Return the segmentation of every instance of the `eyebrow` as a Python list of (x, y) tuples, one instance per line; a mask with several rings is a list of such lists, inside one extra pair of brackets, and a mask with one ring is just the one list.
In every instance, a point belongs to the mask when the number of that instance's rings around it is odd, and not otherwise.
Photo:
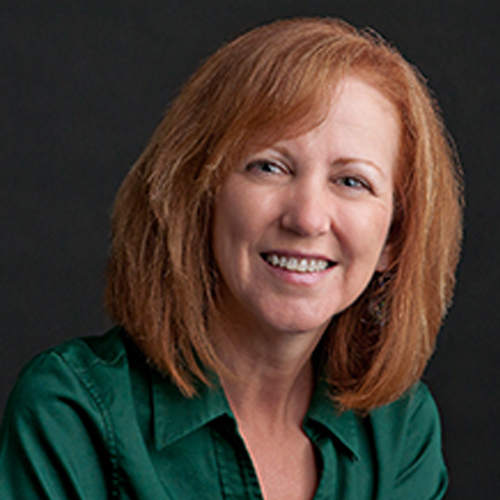
[(381, 167), (376, 163), (368, 159), (353, 157), (342, 157), (337, 159), (332, 162), (332, 166), (335, 167), (339, 166), (340, 167), (354, 163), (359, 163), (367, 165), (372, 167), (385, 179), (386, 175)]
[[(341, 167), (354, 163), (359, 163), (367, 165), (375, 169), (381, 177), (385, 178), (387, 177), (381, 167), (375, 162), (368, 159), (353, 157), (341, 157), (334, 160), (331, 164), (332, 168)], [(294, 162), (294, 156), (286, 146), (279, 142), (263, 148), (250, 156), (252, 156), (274, 151), (286, 158), (289, 162)]]

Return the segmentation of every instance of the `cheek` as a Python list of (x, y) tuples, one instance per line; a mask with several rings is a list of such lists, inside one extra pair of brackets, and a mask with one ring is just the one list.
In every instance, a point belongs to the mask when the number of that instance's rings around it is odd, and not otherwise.
[(238, 202), (238, 197), (232, 196), (226, 193), (222, 193), (215, 207), (213, 232), (214, 236), (214, 248), (220, 248), (228, 245), (233, 240), (238, 240), (245, 231), (245, 211), (244, 203)]
[(342, 229), (341, 233), (345, 246), (352, 256), (358, 255), (370, 260), (377, 260), (386, 242), (391, 222), (392, 205), (389, 203), (384, 205), (374, 204), (370, 204), (364, 207), (358, 206), (344, 212), (341, 219)]
[(214, 251), (215, 258), (219, 267), (229, 267), (241, 259), (243, 249), (247, 247), (254, 231), (251, 221), (255, 221), (255, 215), (248, 197), (244, 194), (235, 189), (230, 189), (226, 188), (220, 193), (215, 205), (213, 223), (213, 232), (212, 247)]
[(269, 192), (238, 178), (230, 179), (218, 196), (214, 210), (213, 241), (214, 248), (222, 242), (227, 246), (231, 246), (233, 251), (238, 247), (247, 246), (260, 239), (272, 224), (273, 220), (277, 217), (277, 203), (274, 196)]

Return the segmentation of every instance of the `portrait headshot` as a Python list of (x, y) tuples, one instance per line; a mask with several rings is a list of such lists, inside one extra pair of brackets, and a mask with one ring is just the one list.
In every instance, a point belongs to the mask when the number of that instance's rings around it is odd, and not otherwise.
[(494, 251), (497, 242), (496, 143), (500, 128), (497, 82), (500, 8), (467, 0), (455, 2), (369, 2), (217, 1), (93, 3), (22, 0), (2, 7), (5, 68), (3, 175), (3, 322), (0, 388), (0, 499), (87, 499), (438, 500), (495, 499), (499, 488), (496, 418), (500, 405), (496, 402), (498, 266)]

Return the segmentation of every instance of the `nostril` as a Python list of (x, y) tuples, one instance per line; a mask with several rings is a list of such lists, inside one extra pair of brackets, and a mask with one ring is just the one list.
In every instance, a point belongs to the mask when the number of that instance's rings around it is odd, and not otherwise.
[(301, 203), (297, 203), (296, 206), (284, 213), (282, 219), (282, 224), (283, 228), (303, 236), (314, 236), (322, 234), (327, 231), (330, 225), (329, 223), (329, 219), (323, 207), (316, 204), (310, 203), (305, 204)]

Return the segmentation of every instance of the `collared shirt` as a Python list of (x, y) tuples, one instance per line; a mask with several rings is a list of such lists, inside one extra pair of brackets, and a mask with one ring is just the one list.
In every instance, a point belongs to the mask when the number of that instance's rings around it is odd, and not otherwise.
[[(197, 397), (187, 398), (165, 377), (152, 368), (120, 327), (103, 336), (71, 341), (36, 358), (23, 372), (10, 398), (0, 433), (0, 496), (2, 500), (33, 499), (242, 500), (263, 499), (254, 467), (222, 389), (215, 381), (212, 387), (201, 385)], [(324, 384), (318, 383), (302, 427), (315, 447), (320, 478), (314, 500), (426, 500), (443, 498), (447, 477), (441, 451), (440, 428), (436, 406), (427, 388), (421, 383), (399, 400), (362, 417), (351, 411), (337, 414)]]

